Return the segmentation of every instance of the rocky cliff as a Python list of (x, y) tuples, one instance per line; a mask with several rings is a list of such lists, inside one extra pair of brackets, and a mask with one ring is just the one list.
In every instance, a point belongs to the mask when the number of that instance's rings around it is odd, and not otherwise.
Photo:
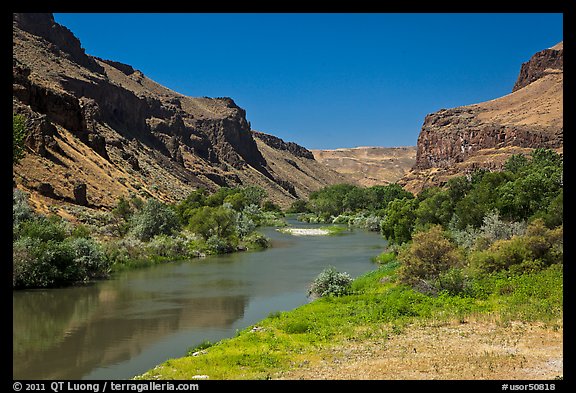
[[(55, 22), (52, 14), (13, 14), (13, 112), (26, 116), (29, 135), (26, 141), (28, 153), (22, 161), (13, 167), (13, 177), (17, 186), (31, 192), (36, 208), (43, 209), (62, 203), (72, 203), (107, 209), (114, 205), (119, 197), (132, 193), (172, 202), (182, 199), (192, 190), (200, 186), (215, 189), (220, 186), (234, 186), (251, 183), (260, 184), (267, 190), (272, 200), (285, 206), (298, 197), (306, 197), (308, 192), (340, 179), (337, 174), (317, 164), (307, 150), (291, 142), (269, 142), (265, 153), (254, 136), (244, 110), (230, 98), (188, 97), (161, 86), (130, 65), (89, 56), (71, 31)], [(285, 164), (286, 160), (309, 160), (302, 168), (314, 168), (313, 173), (304, 172), (296, 179), (286, 180), (275, 169)], [(275, 160), (284, 155), (279, 165)]]
[(553, 47), (537, 53), (527, 62), (522, 65), (519, 76), (510, 94), (487, 102), (449, 109), (444, 109), (426, 116), (417, 142), (416, 162), (412, 171), (405, 176), (400, 182), (413, 191), (418, 191), (427, 185), (439, 184), (452, 176), (465, 173), (475, 168), (500, 169), (510, 154), (529, 153), (532, 149), (542, 147), (554, 149), (561, 152), (563, 148), (563, 44), (559, 43)]

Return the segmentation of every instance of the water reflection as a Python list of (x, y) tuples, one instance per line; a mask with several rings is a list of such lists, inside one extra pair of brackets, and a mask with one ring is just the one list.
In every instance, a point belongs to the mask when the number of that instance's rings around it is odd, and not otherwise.
[(234, 254), (163, 265), (123, 273), (111, 280), (99, 282), (91, 286), (37, 291), (13, 291), (13, 379), (117, 379), (130, 378), (171, 357), (183, 356), (188, 348), (206, 340), (214, 341), (234, 335), (235, 331), (258, 321), (273, 311), (291, 309), (307, 301), (306, 292), (308, 285), (323, 268), (331, 265), (355, 277), (373, 268), (370, 257), (376, 255), (386, 244), (380, 234), (358, 231), (339, 237), (294, 237), (269, 229), (265, 234), (273, 240), (274, 247), (263, 252)]
[[(79, 379), (96, 368), (118, 363), (134, 357), (149, 345), (174, 332), (192, 328), (228, 328), (238, 319), (242, 317), (248, 300), (246, 296), (218, 296), (186, 298), (179, 297), (170, 299), (165, 293), (139, 290), (133, 286), (101, 285), (92, 287), (15, 293), (13, 297), (14, 308), (13, 333), (13, 368), (18, 371), (17, 379)], [(66, 296), (67, 291), (74, 291), (74, 296)], [(78, 290), (85, 292), (79, 297)]]

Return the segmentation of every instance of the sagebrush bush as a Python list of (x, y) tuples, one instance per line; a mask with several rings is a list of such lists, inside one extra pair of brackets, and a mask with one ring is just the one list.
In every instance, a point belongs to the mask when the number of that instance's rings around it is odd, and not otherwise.
[(334, 267), (328, 267), (321, 272), (313, 281), (308, 291), (308, 296), (322, 297), (327, 296), (341, 296), (348, 293), (352, 280), (351, 276), (347, 272), (342, 273), (337, 271)]
[(236, 232), (240, 238), (244, 238), (250, 234), (255, 230), (257, 226), (253, 219), (250, 216), (250, 214), (243, 212), (237, 214), (236, 221)]
[[(46, 250), (48, 243), (44, 243), (40, 240), (26, 237), (17, 240), (13, 244), (13, 288), (17, 289), (22, 288), (41, 288), (53, 286), (58, 276), (58, 271), (55, 265), (51, 264), (51, 257), (47, 258), (43, 257), (43, 251)], [(49, 253), (53, 255), (54, 251)]]
[(101, 245), (91, 238), (73, 237), (68, 237), (61, 245), (69, 256), (69, 265), (67, 269), (70, 273), (70, 277), (65, 278), (73, 282), (80, 281), (88, 281), (97, 278), (105, 278), (108, 274), (111, 267)]
[(470, 266), (479, 273), (489, 273), (502, 270), (509, 270), (516, 273), (531, 272), (540, 270), (545, 267), (554, 264), (563, 262), (563, 226), (549, 230), (544, 224), (544, 220), (538, 219), (529, 225), (524, 236), (515, 236), (508, 240), (499, 240), (495, 242), (487, 249), (474, 252), (469, 257)]
[(475, 228), (469, 225), (464, 230), (453, 229), (451, 232), (457, 244), (470, 251), (477, 250), (485, 250), (497, 240), (508, 240), (515, 236), (523, 235), (527, 229), (527, 224), (524, 220), (519, 222), (502, 220), (497, 210), (493, 209), (486, 214), (483, 219), (483, 223), (480, 228)]
[(153, 237), (145, 246), (147, 254), (170, 258), (179, 258), (188, 254), (187, 240), (182, 237), (178, 236), (170, 236), (165, 234), (161, 234)]
[(145, 243), (135, 237), (127, 236), (121, 239), (107, 241), (104, 245), (104, 250), (109, 260), (115, 264), (125, 264), (132, 261), (142, 260), (148, 257), (145, 246)]
[(166, 205), (154, 199), (149, 199), (140, 210), (133, 214), (130, 220), (131, 226), (129, 233), (143, 241), (147, 241), (157, 235), (164, 234), (170, 235), (174, 231), (178, 229), (180, 224), (177, 213)]
[(224, 254), (232, 252), (236, 248), (231, 239), (221, 238), (215, 235), (213, 235), (207, 239), (205, 243), (206, 247), (206, 252), (210, 254)]
[(13, 226), (17, 228), (22, 222), (32, 219), (34, 216), (34, 214), (28, 203), (28, 195), (19, 189), (13, 188)]
[(24, 237), (13, 243), (13, 288), (32, 288), (60, 286), (80, 282), (86, 282), (93, 279), (106, 277), (109, 272), (109, 262), (99, 244), (91, 239), (69, 237), (62, 241), (51, 240), (45, 241), (40, 238)]

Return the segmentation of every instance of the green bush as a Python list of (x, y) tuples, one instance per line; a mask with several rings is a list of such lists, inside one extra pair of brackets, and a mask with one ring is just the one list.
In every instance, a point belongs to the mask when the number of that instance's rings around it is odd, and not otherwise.
[(39, 239), (46, 242), (51, 241), (62, 242), (68, 235), (68, 230), (71, 229), (63, 220), (56, 216), (47, 217), (39, 216), (34, 219), (21, 222), (18, 229), (17, 237), (26, 237)]
[(144, 205), (141, 210), (135, 213), (130, 220), (131, 224), (130, 233), (137, 238), (143, 241), (147, 241), (157, 235), (164, 234), (169, 235), (174, 231), (179, 229), (179, 221), (175, 212), (166, 205), (154, 199), (149, 199)]
[(65, 280), (72, 282), (88, 281), (92, 279), (101, 278), (105, 278), (108, 274), (110, 269), (110, 265), (101, 246), (95, 240), (88, 238), (80, 238), (69, 237), (62, 243), (62, 247), (70, 257), (70, 261), (64, 270), (70, 275), (65, 275)]
[(352, 280), (351, 276), (347, 273), (340, 273), (333, 267), (329, 267), (322, 271), (313, 281), (308, 291), (308, 296), (322, 297), (327, 296), (341, 296), (347, 294), (349, 291)]
[(210, 254), (223, 254), (230, 253), (234, 251), (236, 247), (235, 242), (231, 239), (221, 238), (215, 235), (213, 235), (207, 239), (205, 243), (206, 245), (206, 251)]
[(463, 257), (456, 245), (452, 242), (444, 231), (441, 226), (435, 225), (426, 231), (417, 233), (413, 237), (412, 243), (401, 249), (398, 255), (398, 259), (402, 264), (399, 270), (399, 277), (401, 282), (413, 286), (425, 282), (436, 280), (442, 272), (447, 271), (452, 268), (459, 267), (463, 264)]
[(224, 206), (210, 207), (212, 206), (204, 206), (191, 211), (190, 218), (188, 225), (188, 229), (200, 236), (207, 241), (211, 238), (214, 237), (221, 239), (226, 239), (235, 234), (236, 226), (236, 212), (233, 210)]
[(253, 232), (243, 240), (246, 245), (247, 249), (252, 250), (260, 250), (268, 248), (270, 245), (270, 240), (260, 233), (256, 232)]
[(549, 265), (563, 262), (563, 226), (549, 230), (545, 225), (543, 220), (539, 219), (530, 224), (524, 236), (515, 236), (508, 240), (499, 240), (493, 243), (488, 249), (474, 252), (469, 257), (470, 265), (477, 273), (489, 273), (504, 270), (509, 270), (516, 273), (538, 271)]
[[(47, 253), (48, 243), (43, 242), (39, 239), (26, 237), (17, 240), (13, 244), (13, 289), (28, 288), (39, 288), (50, 287), (54, 285), (58, 277), (59, 273), (57, 268), (49, 258), (43, 257)], [(51, 250), (50, 255), (55, 253)]]
[(271, 201), (267, 200), (266, 202), (265, 200), (262, 206), (262, 210), (266, 212), (271, 212), (282, 213), (282, 210), (280, 206), (275, 203)]
[(435, 283), (435, 286), (438, 292), (444, 291), (451, 295), (473, 295), (472, 278), (466, 275), (463, 269), (459, 268), (453, 268), (440, 273)]
[(384, 212), (384, 216), (380, 224), (382, 235), (390, 242), (400, 244), (410, 241), (412, 237), (412, 233), (414, 229), (416, 220), (416, 216), (415, 212), (418, 206), (418, 200), (411, 198), (403, 198), (401, 199), (396, 199), (390, 202)]
[(69, 237), (62, 241), (49, 240), (45, 241), (40, 238), (24, 237), (13, 243), (13, 288), (27, 288), (50, 287), (66, 285), (73, 283), (86, 282), (93, 279), (107, 277), (110, 265), (100, 245), (90, 239)]

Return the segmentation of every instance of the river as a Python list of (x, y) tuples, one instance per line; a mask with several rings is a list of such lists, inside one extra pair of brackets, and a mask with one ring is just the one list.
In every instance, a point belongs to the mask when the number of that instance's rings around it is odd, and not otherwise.
[[(212, 342), (232, 336), (239, 330), (256, 323), (272, 312), (290, 310), (308, 302), (307, 289), (311, 281), (326, 267), (332, 266), (355, 277), (375, 268), (370, 258), (382, 251), (386, 242), (378, 233), (356, 230), (337, 236), (295, 236), (277, 231), (273, 228), (262, 228), (261, 232), (272, 240), (272, 248), (258, 252), (242, 252), (166, 264), (120, 273), (109, 279), (86, 286), (57, 289), (13, 291), (13, 379), (127, 379), (144, 372), (170, 358), (185, 356), (188, 348), (207, 340)], [(314, 228), (319, 226), (291, 221), (294, 227)]]

